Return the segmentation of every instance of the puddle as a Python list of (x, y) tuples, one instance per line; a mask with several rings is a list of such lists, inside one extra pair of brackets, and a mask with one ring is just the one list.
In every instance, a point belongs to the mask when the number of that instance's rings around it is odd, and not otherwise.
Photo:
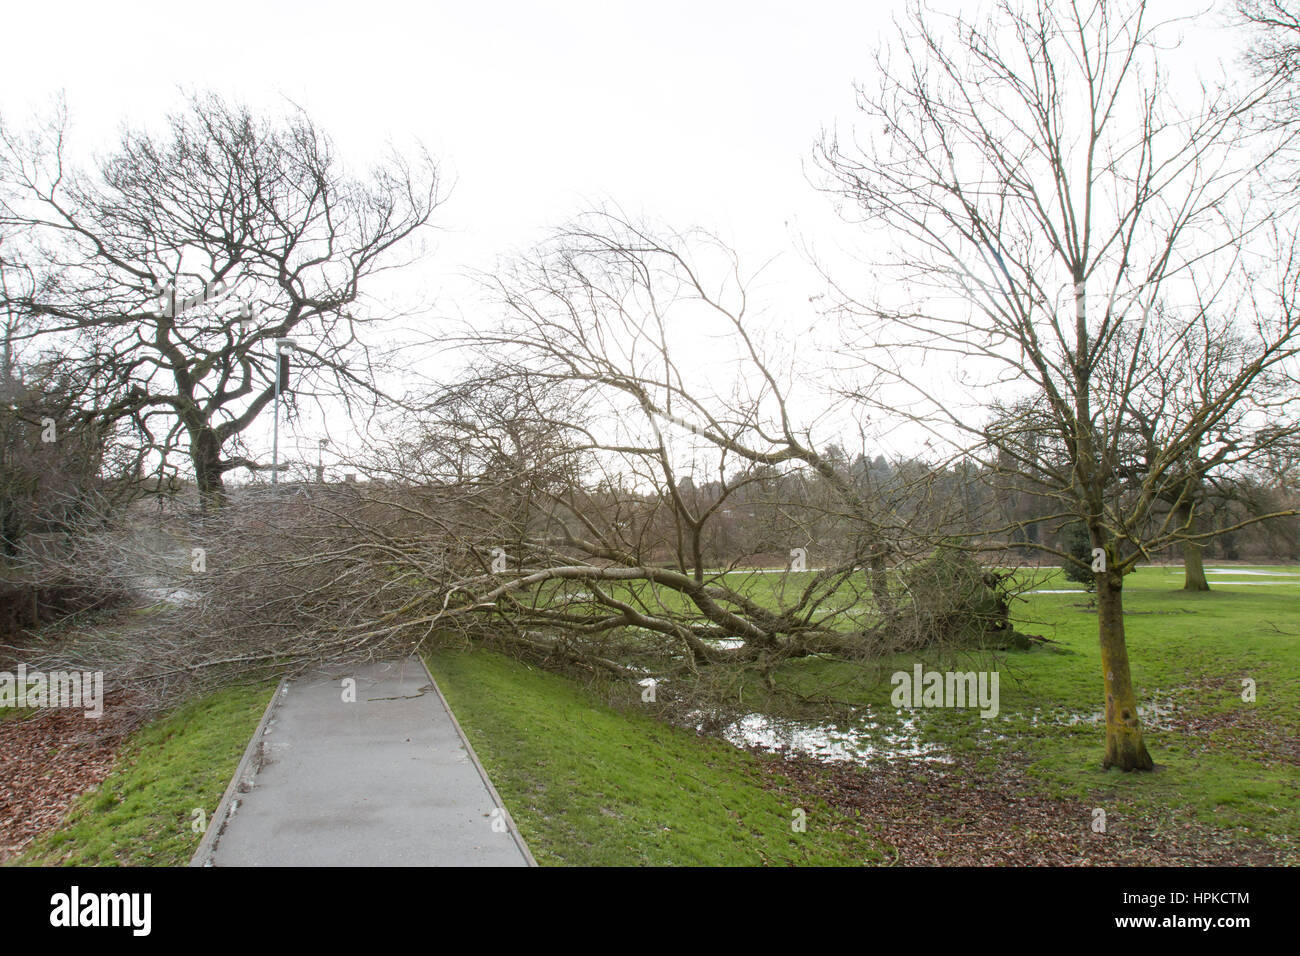
[[(809, 756), (828, 763), (852, 763), (867, 765), (873, 760), (915, 759), (948, 763), (952, 762), (938, 744), (922, 741), (915, 716), (905, 717), (896, 729), (886, 729), (869, 717), (853, 724), (815, 723), (752, 713), (730, 724), (722, 732), (723, 738), (737, 747), (757, 747), (768, 752)], [(696, 712), (690, 716), (694, 719), (704, 715)]]
[[(744, 639), (732, 638), (701, 638), (702, 642), (710, 648), (724, 650), (742, 648), (745, 644)], [(666, 635), (660, 632), (640, 627), (631, 627), (627, 630), (635, 634), (648, 636), (657, 639), (665, 639)]]
[[(824, 570), (820, 568), (804, 568), (799, 570), (795, 570), (787, 566), (786, 567), (768, 568), (738, 568), (726, 573), (738, 575), (759, 574), (810, 574)], [(713, 574), (722, 573), (724, 572), (707, 572)]]
[(1216, 586), (1295, 586), (1300, 584), (1300, 581), (1243, 581), (1221, 580), (1215, 582)]
[(170, 584), (163, 578), (150, 576), (142, 578), (137, 586), (141, 595), (151, 600), (176, 606), (193, 605), (200, 599), (200, 595), (196, 592), (187, 588)]
[[(1183, 710), (1172, 696), (1163, 698), (1157, 696), (1150, 704), (1139, 704), (1138, 713), (1144, 730), (1173, 730), (1172, 718)], [(1105, 716), (1103, 711), (1086, 712), (1052, 711), (1046, 714), (1037, 708), (1028, 718), (1030, 725), (1048, 724), (1054, 726), (1104, 726)]]
[(704, 638), (703, 642), (710, 646), (719, 649), (735, 649), (745, 646), (745, 640), (739, 639)]
[(1293, 572), (1283, 572), (1247, 569), (1223, 568), (1213, 568), (1204, 570), (1206, 574), (1229, 575), (1266, 576), (1277, 577), (1289, 577), (1291, 578), (1300, 577), (1300, 574)]

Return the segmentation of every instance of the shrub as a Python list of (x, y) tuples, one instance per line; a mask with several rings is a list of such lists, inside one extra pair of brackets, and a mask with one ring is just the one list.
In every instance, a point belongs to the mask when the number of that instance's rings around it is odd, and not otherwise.
[(1091, 539), (1083, 521), (1075, 521), (1063, 527), (1059, 534), (1060, 549), (1083, 562), (1082, 567), (1072, 562), (1064, 562), (1061, 566), (1066, 580), (1084, 585), (1087, 591), (1092, 592), (1096, 587), (1095, 574), (1091, 571), (1092, 553)]
[(906, 596), (896, 628), (904, 646), (993, 646), (1020, 645), (1010, 622), (1008, 598), (1003, 586), (1006, 576), (982, 567), (971, 553), (949, 547), (940, 547), (924, 560), (902, 572), (902, 582)]

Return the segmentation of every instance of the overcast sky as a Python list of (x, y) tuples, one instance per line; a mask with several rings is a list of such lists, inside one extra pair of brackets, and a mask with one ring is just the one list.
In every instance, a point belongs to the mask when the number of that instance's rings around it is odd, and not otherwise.
[[(281, 110), (290, 101), (305, 108), (351, 158), (362, 159), (387, 144), (422, 140), (441, 161), (454, 187), (440, 217), (434, 254), (418, 275), (443, 311), (471, 308), (455, 276), (526, 245), (591, 201), (613, 199), (631, 213), (717, 230), (753, 268), (774, 255), (784, 256), (766, 275), (785, 303), (805, 302), (814, 285), (790, 240), (801, 235), (827, 248), (839, 228), (828, 201), (808, 183), (811, 147), (822, 127), (853, 121), (853, 81), (869, 77), (871, 52), (889, 35), (898, 2), (564, 2), (236, 2), (218, 4), (134, 3), (8, 3), (4, 12), (5, 54), (0, 60), (0, 112), (17, 124), (61, 90), (68, 97), (76, 152), (109, 147), (122, 121), (153, 123), (180, 102), (180, 89), (213, 89), (257, 105)], [(1179, 59), (1209, 70), (1233, 48), (1211, 33), (1190, 36)]]
[(0, 105), (12, 122), (65, 89), (80, 145), (108, 142), (121, 120), (152, 121), (178, 102), (177, 87), (217, 89), (272, 108), (288, 100), (305, 107), (351, 157), (390, 141), (421, 140), (444, 162), (456, 185), (440, 222), (446, 229), (437, 266), (485, 265), (498, 253), (523, 244), (591, 198), (613, 197), (630, 210), (718, 229), (759, 257), (785, 245), (788, 223), (806, 228), (827, 216), (826, 201), (809, 189), (803, 168), (820, 127), (852, 112), (852, 79), (861, 76), (896, 3), (730, 2), (380, 3), (28, 4), (5, 11), (7, 51), (0, 63)]

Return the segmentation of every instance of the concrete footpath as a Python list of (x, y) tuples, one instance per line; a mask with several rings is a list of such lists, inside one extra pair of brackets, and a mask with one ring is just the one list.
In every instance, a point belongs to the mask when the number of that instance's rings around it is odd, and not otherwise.
[(199, 866), (526, 866), (536, 864), (423, 663), (414, 658), (340, 669), (280, 685), (191, 864)]

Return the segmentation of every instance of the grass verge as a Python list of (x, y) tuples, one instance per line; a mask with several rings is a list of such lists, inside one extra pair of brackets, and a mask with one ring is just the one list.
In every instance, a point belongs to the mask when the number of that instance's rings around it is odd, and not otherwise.
[[(433, 650), (426, 661), (539, 863), (549, 865), (852, 865), (883, 861), (887, 854), (855, 821), (801, 794), (786, 779), (761, 771), (759, 758), (724, 743), (669, 726), (650, 717), (613, 708), (572, 681), (483, 650)], [(796, 810), (804, 810), (806, 832), (795, 832)]]
[(132, 734), (118, 755), (112, 771), (98, 789), (77, 799), (60, 829), (41, 835), (9, 865), (135, 866), (174, 866), (187, 864), (203, 835), (194, 829), (195, 810), (202, 810), (202, 820), (209, 822), (276, 685), (269, 684), (230, 687), (184, 705)]

